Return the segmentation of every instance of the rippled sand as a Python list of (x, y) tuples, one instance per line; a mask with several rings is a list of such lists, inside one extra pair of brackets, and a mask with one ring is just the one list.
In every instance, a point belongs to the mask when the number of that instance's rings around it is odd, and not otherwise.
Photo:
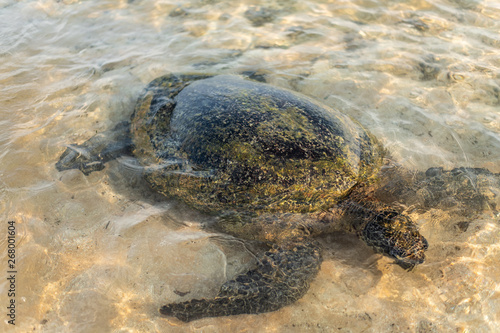
[[(211, 235), (199, 227), (207, 217), (154, 194), (142, 182), (133, 159), (123, 158), (87, 177), (75, 170), (59, 172), (53, 166), (68, 143), (79, 143), (129, 117), (139, 93), (147, 82), (168, 72), (236, 73), (252, 69), (265, 73), (272, 84), (297, 90), (351, 115), (373, 132), (403, 166), (421, 171), (435, 165), (450, 168), (457, 166), (483, 167), (500, 173), (500, 7), (497, 1), (258, 1), (228, 2), (212, 0), (188, 1), (6, 1), (0, 1), (0, 177), (1, 253), (5, 255), (0, 271), (7, 273), (7, 220), (17, 221), (16, 327), (6, 324), (8, 283), (1, 278), (2, 330), (21, 332), (468, 332), (500, 332), (500, 237), (498, 212), (491, 209), (471, 219), (437, 209), (412, 215), (430, 244), (426, 262), (409, 273), (374, 252), (351, 235), (339, 234), (323, 238), (325, 261), (309, 292), (298, 302), (273, 313), (204, 319), (185, 324), (158, 314), (160, 304), (214, 295), (223, 282), (253, 265), (253, 257), (240, 242)], [(492, 188), (492, 193), (500, 208), (500, 189)]]

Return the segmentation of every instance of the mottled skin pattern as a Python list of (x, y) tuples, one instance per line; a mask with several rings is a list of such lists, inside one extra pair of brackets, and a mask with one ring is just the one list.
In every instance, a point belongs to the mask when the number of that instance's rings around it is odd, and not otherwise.
[[(103, 169), (103, 164), (130, 149), (145, 168), (145, 179), (156, 191), (185, 202), (194, 208), (218, 216), (213, 229), (247, 240), (258, 240), (269, 244), (270, 250), (260, 258), (257, 267), (225, 283), (215, 298), (194, 300), (164, 305), (160, 310), (162, 314), (188, 321), (204, 317), (273, 311), (294, 302), (306, 293), (321, 264), (320, 248), (314, 240), (315, 236), (339, 230), (354, 232), (376, 251), (391, 257), (403, 268), (410, 269), (423, 262), (428, 244), (409, 217), (401, 212), (401, 205), (412, 205), (425, 209), (454, 199), (457, 206), (468, 206), (472, 202), (496, 209), (486, 190), (489, 186), (477, 187), (470, 176), (474, 176), (483, 184), (492, 182), (498, 185), (498, 176), (482, 169), (457, 169), (450, 171), (434, 168), (425, 172), (408, 172), (393, 165), (383, 165), (383, 150), (371, 135), (348, 117), (299, 94), (237, 76), (167, 75), (151, 82), (138, 102), (129, 126), (119, 125), (111, 131), (94, 137), (81, 145), (69, 146), (56, 165), (59, 170), (77, 168), (86, 174)], [(133, 141), (130, 147), (129, 132)]]

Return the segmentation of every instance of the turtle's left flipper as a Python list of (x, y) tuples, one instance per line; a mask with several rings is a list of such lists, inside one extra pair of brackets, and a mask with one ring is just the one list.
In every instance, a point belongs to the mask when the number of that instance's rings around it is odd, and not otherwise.
[(92, 137), (80, 145), (71, 145), (64, 151), (56, 165), (57, 170), (62, 171), (72, 169), (80, 169), (85, 175), (89, 175), (90, 173), (104, 169), (105, 163), (131, 151), (132, 142), (130, 138), (130, 124), (128, 121), (120, 122), (120, 123), (112, 129), (103, 133), (97, 134)]
[(419, 171), (413, 172), (394, 167), (385, 169), (382, 175), (381, 186), (374, 191), (374, 197), (383, 202), (388, 203), (398, 202), (407, 206), (413, 206), (423, 211), (435, 208), (449, 211), (454, 210), (465, 216), (471, 216), (486, 211), (490, 211), (497, 215), (500, 208), (500, 173), (495, 173), (483, 168), (460, 167), (449, 170), (439, 167), (428, 168), (425, 172)]
[(189, 321), (205, 317), (224, 316), (242, 314), (251, 314), (274, 311), (299, 299), (306, 293), (309, 287), (309, 283), (319, 270), (321, 262), (321, 254), (316, 242), (293, 243), (285, 246), (275, 246), (262, 257), (257, 268), (249, 271), (224, 284), (216, 297), (212, 299), (196, 299), (184, 302), (165, 305), (160, 309), (160, 313), (167, 316), (174, 316), (183, 321)]
[(425, 178), (418, 183), (419, 191), (417, 191), (421, 201), (428, 207), (458, 208), (467, 215), (478, 213), (489, 210), (498, 215), (498, 200), (500, 188), (500, 174), (493, 173), (486, 169), (482, 168), (474, 168), (460, 167), (448, 171), (441, 168), (430, 168), (425, 173)]

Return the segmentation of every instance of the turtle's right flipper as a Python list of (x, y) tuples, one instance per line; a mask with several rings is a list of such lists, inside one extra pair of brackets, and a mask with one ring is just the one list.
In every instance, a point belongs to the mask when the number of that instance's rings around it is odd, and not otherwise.
[(80, 145), (69, 145), (60, 157), (55, 167), (60, 171), (72, 169), (80, 169), (85, 175), (89, 175), (90, 173), (104, 169), (105, 163), (131, 151), (132, 142), (130, 138), (130, 123), (126, 121), (120, 123), (112, 129), (103, 133), (97, 134), (92, 137)]
[(293, 243), (282, 247), (275, 246), (262, 257), (257, 268), (240, 275), (234, 279), (225, 283), (216, 297), (212, 299), (196, 299), (184, 302), (165, 305), (160, 309), (160, 313), (167, 316), (174, 316), (183, 321), (189, 321), (205, 317), (224, 316), (242, 314), (253, 314), (274, 311), (294, 302), (303, 296), (309, 288), (309, 283), (315, 276), (319, 270), (321, 262), (321, 253), (315, 242)]

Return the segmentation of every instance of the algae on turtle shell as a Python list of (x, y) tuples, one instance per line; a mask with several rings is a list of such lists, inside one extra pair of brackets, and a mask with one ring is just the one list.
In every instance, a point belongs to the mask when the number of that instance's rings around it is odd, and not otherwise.
[[(257, 240), (269, 244), (269, 250), (260, 259), (256, 268), (225, 283), (213, 299), (198, 299), (164, 305), (159, 312), (187, 321), (203, 317), (274, 311), (297, 300), (307, 292), (309, 284), (320, 268), (322, 252), (313, 237), (339, 230), (354, 232), (376, 251), (393, 258), (402, 268), (409, 269), (423, 262), (428, 244), (409, 217), (401, 211), (401, 205), (393, 206), (393, 201), (414, 203), (423, 198), (421, 207), (428, 207), (422, 194), (443, 198), (449, 195), (465, 206), (472, 197), (487, 204), (491, 202), (473, 185), (455, 177), (454, 170), (425, 173), (409, 172), (392, 165), (384, 165), (384, 150), (362, 126), (345, 115), (298, 93), (233, 75), (170, 75), (151, 81), (138, 101), (129, 126), (123, 122), (108, 133), (93, 137), (83, 144), (69, 146), (56, 166), (60, 171), (76, 167), (86, 174), (102, 169), (105, 163), (130, 149), (144, 167), (144, 177), (153, 189), (169, 197), (180, 199), (195, 209), (219, 216), (212, 229), (247, 240)], [(439, 179), (452, 183), (460, 182), (471, 191), (465, 197), (445, 191), (434, 182)], [(463, 173), (472, 173), (496, 182), (499, 177), (480, 169), (462, 169)]]
[(197, 209), (211, 211), (226, 210), (235, 206), (239, 211), (292, 212), (303, 213), (325, 209), (334, 204), (357, 183), (367, 180), (377, 171), (381, 161), (381, 150), (375, 140), (356, 123), (346, 116), (328, 109), (307, 98), (290, 91), (228, 75), (217, 76), (200, 80), (198, 76), (174, 76), (168, 75), (152, 82), (139, 102), (132, 118), (131, 131), (135, 147), (134, 153), (145, 167), (152, 167), (146, 174), (147, 180), (156, 190), (169, 196), (176, 196)]

